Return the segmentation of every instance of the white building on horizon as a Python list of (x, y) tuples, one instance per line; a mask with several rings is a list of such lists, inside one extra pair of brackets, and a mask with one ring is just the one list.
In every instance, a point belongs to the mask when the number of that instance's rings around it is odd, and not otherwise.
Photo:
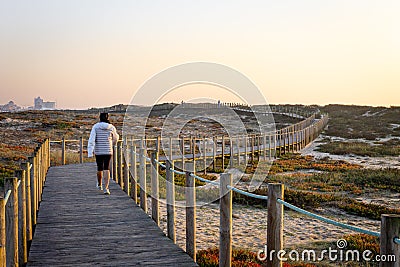
[(56, 102), (42, 101), (44, 100), (39, 97), (41, 96), (38, 96), (38, 97), (34, 99), (34, 109), (37, 110), (52, 110), (56, 109)]

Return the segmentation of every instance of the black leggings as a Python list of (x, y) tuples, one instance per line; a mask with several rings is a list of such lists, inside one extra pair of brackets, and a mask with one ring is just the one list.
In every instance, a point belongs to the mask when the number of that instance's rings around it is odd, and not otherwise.
[(95, 158), (96, 156), (97, 169), (98, 171), (109, 170), (110, 163), (111, 157), (111, 155), (96, 155)]

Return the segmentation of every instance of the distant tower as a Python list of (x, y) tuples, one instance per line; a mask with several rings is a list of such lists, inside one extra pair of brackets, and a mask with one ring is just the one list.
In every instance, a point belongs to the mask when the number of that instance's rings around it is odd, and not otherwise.
[(43, 99), (39, 98), (41, 97), (39, 95), (38, 97), (34, 99), (34, 108), (35, 110), (39, 110), (43, 108)]
[(44, 101), (39, 97), (38, 97), (34, 99), (34, 109), (37, 110), (52, 110), (56, 109), (56, 102)]

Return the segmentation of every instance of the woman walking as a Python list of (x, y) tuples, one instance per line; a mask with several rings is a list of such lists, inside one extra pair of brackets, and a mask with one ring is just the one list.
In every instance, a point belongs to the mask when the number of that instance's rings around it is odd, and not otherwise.
[(108, 113), (100, 113), (100, 122), (96, 123), (92, 128), (88, 142), (88, 157), (93, 157), (93, 153), (96, 157), (97, 169), (97, 176), (96, 189), (102, 190), (103, 188), (102, 184), (103, 176), (104, 174), (104, 194), (110, 194), (109, 188), (110, 172), (109, 170), (110, 162), (113, 152), (113, 147), (119, 139), (119, 135), (116, 131), (116, 129), (110, 122)]

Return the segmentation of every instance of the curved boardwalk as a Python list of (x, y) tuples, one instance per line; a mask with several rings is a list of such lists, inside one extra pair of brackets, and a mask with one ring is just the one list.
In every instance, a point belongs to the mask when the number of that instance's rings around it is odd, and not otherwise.
[(110, 179), (110, 187), (111, 195), (106, 195), (95, 189), (96, 173), (96, 164), (69, 165), (49, 168), (39, 211), (38, 220), (32, 244), (30, 249), (28, 266), (167, 266), (198, 266), (187, 254), (164, 235), (151, 218), (132, 201), (114, 181)]

